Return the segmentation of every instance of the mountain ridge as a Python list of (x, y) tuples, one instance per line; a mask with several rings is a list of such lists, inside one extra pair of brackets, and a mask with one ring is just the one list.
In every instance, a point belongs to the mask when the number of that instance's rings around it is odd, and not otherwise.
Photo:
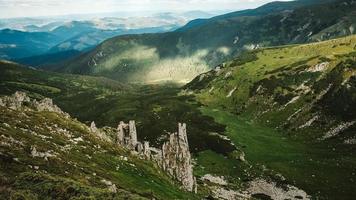
[[(197, 75), (240, 53), (245, 50), (263, 47), (323, 40), (351, 34), (356, 21), (354, 9), (356, 5), (353, 0), (339, 1), (303, 6), (287, 12), (280, 12), (259, 16), (244, 16), (219, 19), (196, 28), (192, 27), (186, 30), (157, 34), (130, 35), (112, 38), (102, 43), (95, 49), (74, 59), (59, 64), (57, 69), (61, 72), (90, 74), (104, 76), (126, 82), (154, 82), (165, 81), (186, 82), (192, 79)], [(144, 59), (137, 60), (137, 56), (146, 55)], [(327, 11), (328, 15), (322, 14)]]

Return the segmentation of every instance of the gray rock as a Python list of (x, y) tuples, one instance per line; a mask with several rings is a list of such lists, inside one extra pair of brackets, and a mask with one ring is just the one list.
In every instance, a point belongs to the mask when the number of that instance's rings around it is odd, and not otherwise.
[(125, 136), (124, 129), (126, 125), (125, 123), (121, 121), (118, 126), (117, 131), (117, 144), (122, 145), (124, 144), (124, 138)]
[(127, 124), (121, 121), (118, 126), (117, 131), (117, 139), (116, 137), (117, 144), (122, 145), (132, 150), (135, 150), (137, 146), (137, 133), (135, 123), (135, 121), (130, 119), (129, 124)]
[(174, 133), (170, 135), (169, 139), (170, 140), (163, 144), (162, 149), (162, 169), (175, 178), (182, 184), (183, 188), (189, 191), (193, 191), (195, 187), (196, 183), (195, 179), (193, 175), (193, 168), (191, 156), (189, 148), (186, 130), (186, 124), (179, 123), (178, 128), (178, 133)]
[(137, 134), (136, 129), (135, 122), (134, 120), (130, 120), (129, 123), (129, 134), (130, 142), (133, 148), (135, 148), (137, 144)]
[(144, 141), (143, 149), (143, 153), (145, 157), (146, 158), (150, 158), (151, 156), (151, 150), (150, 152), (149, 142), (148, 141)]
[(94, 121), (92, 121), (90, 127), (91, 132), (96, 133), (98, 130)]
[(174, 133), (169, 135), (169, 141), (165, 142), (162, 147), (162, 150), (157, 149), (149, 147), (149, 142), (145, 141), (142, 143), (137, 141), (137, 133), (135, 123), (136, 122), (132, 120), (127, 124), (121, 121), (118, 126), (117, 130), (117, 134), (116, 143), (121, 146), (131, 150), (131, 152), (144, 157), (145, 159), (149, 159), (154, 161), (168, 174), (174, 178), (182, 184), (183, 188), (189, 191), (197, 191), (196, 179), (193, 175), (193, 168), (191, 156), (189, 149), (188, 141), (187, 136), (186, 124), (179, 123), (178, 128), (178, 133)]
[(26, 93), (17, 91), (16, 93), (11, 96), (7, 96), (0, 98), (0, 106), (4, 106), (14, 110), (30, 110), (45, 111), (54, 112), (63, 115), (68, 118), (69, 117), (70, 117), (68, 113), (63, 112), (59, 107), (54, 104), (52, 99), (48, 98), (43, 99), (38, 102), (37, 100), (33, 99), (33, 100), (28, 97)]
[(93, 121), (90, 126), (90, 130), (95, 136), (101, 140), (108, 142), (112, 142), (111, 138), (101, 130), (97, 128), (95, 122)]

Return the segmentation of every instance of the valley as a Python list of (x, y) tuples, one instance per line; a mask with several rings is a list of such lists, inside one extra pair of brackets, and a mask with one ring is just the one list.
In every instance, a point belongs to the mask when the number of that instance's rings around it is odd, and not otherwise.
[(246, 160), (258, 170), (270, 170), (283, 176), (281, 182), (286, 182), (303, 189), (314, 198), (327, 199), (347, 199), (354, 194), (353, 186), (355, 179), (355, 155), (352, 149), (346, 148), (336, 148), (329, 144), (322, 144), (315, 142), (308, 142), (303, 138), (296, 138), (279, 131), (237, 116), (217, 109), (203, 108), (203, 114), (214, 117), (217, 122), (227, 126), (226, 134), (234, 143), (246, 153)]
[[(183, 88), (200, 88), (194, 92), (190, 92), (186, 89), (182, 90), (180, 85), (175, 84), (155, 85), (127, 85), (106, 78), (63, 74), (29, 69), (13, 63), (1, 63), (1, 82), (0, 87), (3, 95), (9, 95), (19, 90), (27, 92), (31, 97), (38, 98), (49, 97), (65, 111), (88, 125), (93, 121), (100, 127), (106, 126), (115, 127), (119, 120), (125, 121), (136, 119), (139, 141), (148, 140), (155, 147), (161, 146), (167, 131), (172, 132), (177, 122), (186, 122), (188, 126), (190, 149), (196, 162), (195, 169), (195, 175), (200, 178), (207, 174), (224, 177), (228, 182), (228, 188), (238, 190), (246, 188), (249, 181), (258, 178), (263, 178), (281, 184), (291, 184), (303, 189), (310, 195), (316, 198), (328, 198), (333, 199), (342, 197), (346, 199), (354, 193), (352, 187), (355, 171), (353, 167), (356, 161), (353, 154), (352, 146), (342, 145), (335, 141), (321, 142), (310, 140), (308, 135), (303, 130), (295, 131), (273, 127), (276, 121), (272, 125), (260, 119), (279, 120), (271, 118), (254, 118), (254, 110), (240, 111), (236, 113), (221, 110), (221, 105), (206, 99), (204, 89), (211, 90), (212, 79), (205, 75), (204, 78), (199, 78)], [(230, 65), (239, 62), (239, 66), (253, 61), (253, 66), (265, 66), (261, 64), (256, 64), (256, 57), (247, 57), (247, 61), (240, 57)], [(354, 37), (350, 37), (320, 44), (342, 44), (346, 41), (353, 41)], [(340, 54), (346, 54), (353, 49), (343, 45), (339, 49)], [(198, 194), (202, 195), (206, 194), (208, 187), (201, 186)], [(230, 90), (226, 90), (226, 94), (213, 96), (226, 98)], [(298, 62), (299, 56), (294, 60), (289, 58), (287, 62)], [(279, 51), (279, 47), (265, 50), (268, 51)], [(245, 98), (242, 92), (236, 97)], [(286, 66), (279, 62), (276, 66)], [(232, 69), (229, 66), (220, 70)], [(224, 103), (224, 105), (236, 106), (237, 105)], [(300, 48), (292, 46), (283, 48)], [(299, 69), (296, 64), (293, 69)], [(203, 184), (199, 178), (198, 183)], [(225, 77), (225, 73), (219, 73)], [(237, 95), (233, 92), (231, 96)], [(224, 139), (225, 135), (229, 140)], [(228, 110), (228, 106), (223, 109)]]
[(64, 18), (58, 17), (0, 19), (0, 26), (17, 28), (22, 30), (3, 29), (0, 33), (0, 199), (32, 200), (41, 199), (133, 199), (276, 200), (292, 199), (350, 200), (355, 198), (356, 165), (356, 34), (355, 0), (297, 0), (270, 2), (256, 8), (237, 11), (217, 16), (204, 11), (150, 13), (144, 12), (123, 17), (108, 17), (114, 13), (91, 15), (74, 15), (79, 19), (65, 22)]

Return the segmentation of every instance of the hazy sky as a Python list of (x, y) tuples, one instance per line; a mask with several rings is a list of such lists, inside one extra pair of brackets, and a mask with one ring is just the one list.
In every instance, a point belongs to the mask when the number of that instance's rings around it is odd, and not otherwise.
[(128, 11), (134, 11), (138, 12), (143, 11), (176, 11), (199, 10), (207, 11), (212, 10), (239, 10), (247, 8), (253, 8), (273, 0), (0, 0), (0, 18), (24, 17), (45, 16), (75, 14), (96, 13)]

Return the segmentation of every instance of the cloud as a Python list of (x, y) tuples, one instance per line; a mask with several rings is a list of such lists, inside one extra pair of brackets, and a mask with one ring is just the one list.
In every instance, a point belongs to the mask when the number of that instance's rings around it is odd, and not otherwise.
[(125, 12), (129, 11), (133, 12), (150, 11), (176, 11), (199, 10), (203, 10), (207, 11), (212, 10), (238, 10), (256, 7), (272, 0), (99, 0), (101, 1), (95, 0), (0, 0), (0, 18), (22, 17), (45, 16), (75, 14), (94, 13), (115, 12)]

